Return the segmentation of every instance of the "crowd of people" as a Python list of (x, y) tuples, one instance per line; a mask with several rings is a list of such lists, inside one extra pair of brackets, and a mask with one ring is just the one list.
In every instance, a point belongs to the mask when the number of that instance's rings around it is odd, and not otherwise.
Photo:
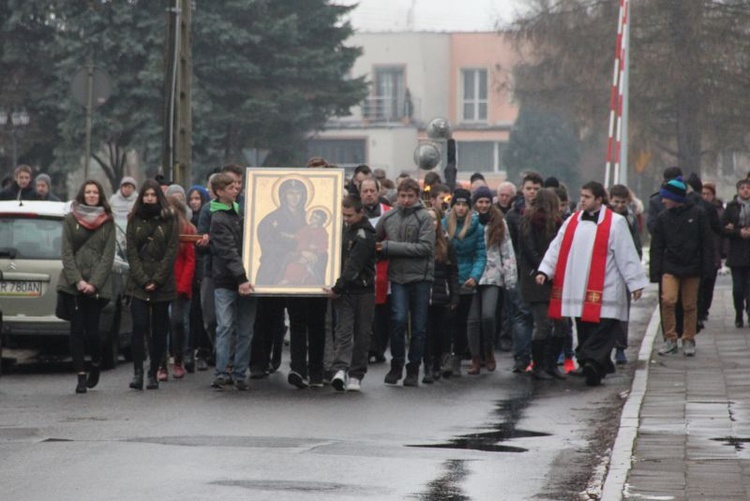
[[(666, 168), (661, 189), (648, 200), (648, 211), (624, 184), (606, 188), (598, 182), (586, 182), (574, 196), (558, 180), (527, 171), (519, 188), (506, 180), (493, 192), (479, 173), (472, 176), (469, 188), (449, 188), (434, 171), (427, 174), (421, 183), (405, 174), (392, 183), (382, 170), (359, 165), (348, 182), (342, 208), (342, 272), (334, 284), (322, 284), (320, 296), (258, 296), (242, 262), (245, 202), (241, 194), (244, 168), (229, 164), (210, 175), (206, 187), (196, 185), (187, 190), (160, 177), (141, 183), (125, 176), (109, 201), (97, 180), (85, 180), (74, 199), (64, 224), (62, 252), (63, 268), (57, 288), (72, 314), (70, 344), (80, 394), (97, 385), (100, 377), (101, 351), (97, 324), (102, 307), (110, 300), (115, 221), (126, 227), (126, 251), (131, 270), (126, 288), (133, 320), (133, 390), (158, 389), (161, 382), (215, 366), (212, 388), (248, 390), (248, 378), (261, 379), (280, 369), (287, 323), (290, 343), (288, 383), (298, 388), (330, 386), (339, 391), (360, 391), (369, 364), (384, 363), (389, 349), (391, 358), (384, 384), (416, 387), (443, 379), (496, 371), (496, 350), (513, 352), (513, 372), (542, 380), (561, 380), (575, 374), (594, 387), (627, 360), (629, 307), (650, 281), (658, 283), (664, 338), (661, 355), (676, 353), (681, 346), (686, 357), (696, 354), (695, 337), (707, 319), (718, 270), (725, 256), (732, 273), (737, 328), (744, 326), (744, 312), (750, 313), (750, 179), (737, 182), (737, 197), (725, 207), (716, 198), (716, 186), (691, 175), (685, 181), (679, 167)], [(34, 185), (29, 166), (18, 166), (11, 185), (0, 193), (0, 199), (54, 200), (48, 175), (37, 175)], [(649, 268), (642, 266), (642, 226), (651, 234)], [(324, 158), (312, 158), (307, 167), (328, 168)], [(87, 372), (84, 359), (87, 348), (92, 360)], [(289, 269), (274, 265), (274, 273)]]

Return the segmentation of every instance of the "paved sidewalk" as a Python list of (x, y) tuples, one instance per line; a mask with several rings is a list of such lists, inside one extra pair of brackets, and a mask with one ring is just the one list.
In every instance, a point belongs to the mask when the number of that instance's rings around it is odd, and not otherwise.
[(750, 499), (750, 327), (735, 328), (730, 284), (726, 277), (720, 277), (706, 329), (699, 333), (696, 342), (697, 356), (688, 359), (682, 353), (660, 357), (656, 352), (662, 342), (657, 309), (642, 343), (632, 389), (624, 409), (601, 499), (606, 501), (619, 499), (744, 501)]

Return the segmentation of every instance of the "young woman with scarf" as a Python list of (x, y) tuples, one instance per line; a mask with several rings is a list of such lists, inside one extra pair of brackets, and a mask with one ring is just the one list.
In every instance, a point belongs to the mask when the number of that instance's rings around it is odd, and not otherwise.
[[(115, 228), (111, 209), (103, 194), (102, 186), (96, 180), (87, 180), (81, 186), (71, 206), (71, 212), (65, 216), (61, 246), (63, 266), (56, 290), (61, 293), (67, 311), (71, 312), (70, 325), (70, 350), (77, 376), (76, 393), (86, 393), (88, 388), (94, 388), (99, 381), (102, 358), (101, 340), (99, 330), (99, 321), (102, 309), (112, 297), (112, 284), (111, 277), (115, 253)], [(91, 357), (91, 369), (87, 376), (85, 369), (85, 355), (87, 344)]]
[(132, 345), (134, 368), (134, 377), (130, 384), (131, 389), (143, 390), (144, 334), (150, 331), (149, 346), (150, 365), (148, 376), (147, 389), (158, 389), (157, 371), (165, 353), (169, 319), (169, 305), (177, 295), (174, 266), (179, 248), (179, 225), (176, 214), (169, 205), (158, 183), (153, 180), (146, 180), (139, 191), (138, 198), (129, 217), (126, 236), (127, 244), (127, 255), (130, 266), (130, 273), (125, 292), (131, 299), (131, 311), (133, 319), (133, 334)]

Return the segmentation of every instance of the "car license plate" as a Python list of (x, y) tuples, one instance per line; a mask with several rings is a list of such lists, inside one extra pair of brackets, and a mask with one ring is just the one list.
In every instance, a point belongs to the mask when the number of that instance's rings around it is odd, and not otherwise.
[(24, 297), (41, 296), (42, 292), (42, 282), (38, 281), (0, 281), (0, 296), (13, 296)]

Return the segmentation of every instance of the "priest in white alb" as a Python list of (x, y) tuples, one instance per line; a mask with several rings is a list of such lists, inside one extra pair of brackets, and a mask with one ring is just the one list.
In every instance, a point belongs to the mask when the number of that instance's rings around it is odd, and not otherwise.
[(575, 318), (578, 336), (577, 358), (588, 386), (597, 386), (607, 374), (615, 371), (611, 355), (619, 322), (628, 320), (628, 294), (632, 294), (633, 300), (638, 300), (649, 282), (634, 245), (627, 221), (606, 206), (607, 195), (602, 183), (590, 182), (582, 187), (580, 195), (580, 210), (568, 218), (549, 247), (537, 272), (536, 281), (540, 285), (549, 280), (553, 281), (548, 317), (555, 319), (570, 317)]

